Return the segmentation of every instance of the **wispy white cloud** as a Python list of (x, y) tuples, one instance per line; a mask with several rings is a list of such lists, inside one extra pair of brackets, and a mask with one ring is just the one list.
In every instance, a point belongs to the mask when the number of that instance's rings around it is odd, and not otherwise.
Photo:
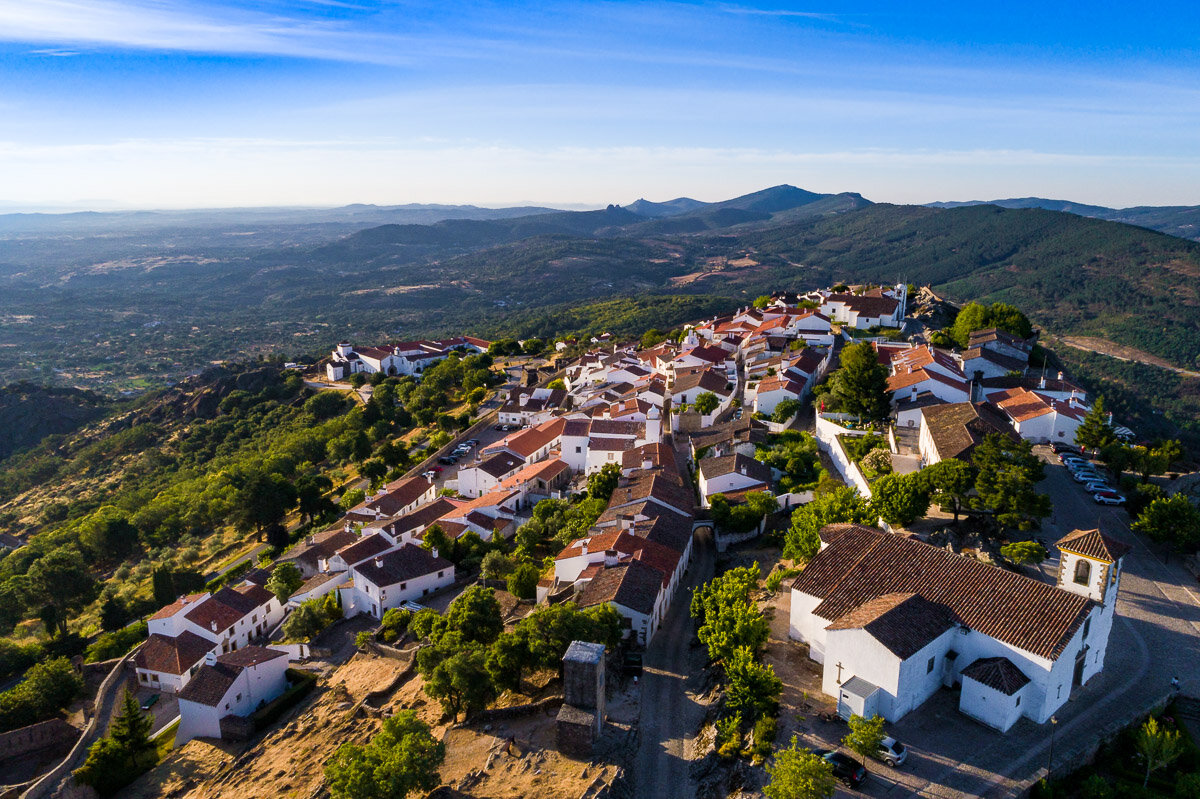
[(756, 16), (775, 17), (787, 17), (812, 19), (824, 21), (837, 21), (840, 17), (836, 14), (828, 12), (820, 12), (786, 9), (775, 9), (729, 4), (719, 4), (717, 8), (726, 13)]

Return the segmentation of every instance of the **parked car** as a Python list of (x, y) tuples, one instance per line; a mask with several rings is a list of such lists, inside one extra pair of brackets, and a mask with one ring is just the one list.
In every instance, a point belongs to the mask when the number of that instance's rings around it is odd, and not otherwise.
[(1073, 478), (1076, 482), (1085, 483), (1104, 480), (1103, 476), (1094, 470), (1086, 469), (1082, 469), (1073, 473)]
[(432, 470), (427, 470), (429, 471), (423, 472), (421, 476), (428, 480), (432, 482), (436, 477), (437, 473)]
[(442, 456), (438, 458), (438, 463), (446, 465), (453, 465), (457, 463), (458, 459), (452, 455), (447, 456)]
[(903, 764), (907, 757), (907, 749), (901, 742), (889, 736), (885, 736), (880, 743), (876, 755), (877, 759), (881, 760), (891, 767), (896, 767)]
[(470, 439), (463, 443), (470, 445), (473, 448), (479, 445), (479, 441), (475, 439)]
[(1090, 493), (1105, 492), (1113, 491), (1112, 485), (1111, 487), (1106, 480), (1100, 480), (1096, 481), (1092, 481), (1084, 484), (1084, 489)]
[(444, 469), (440, 466), (436, 466), (436, 465), (430, 468), (434, 473), (438, 473), (440, 474), (443, 470)]
[(1058, 442), (1050, 443), (1051, 450), (1056, 454), (1060, 455), (1065, 453), (1076, 454), (1080, 452), (1079, 448), (1073, 445)]
[(1125, 503), (1125, 498), (1114, 491), (1096, 492), (1093, 496), (1094, 501), (1098, 504), (1111, 505), (1121, 505)]
[(160, 693), (152, 693), (143, 699), (140, 704), (142, 710), (148, 710), (154, 706), (159, 701), (160, 697)]
[(839, 751), (833, 751), (821, 749), (816, 749), (812, 751), (832, 765), (835, 778), (853, 788), (859, 787), (866, 775), (866, 770), (860, 763), (850, 756)]
[(501, 424), (494, 424), (492, 429), (499, 431), (503, 431), (507, 429), (507, 425)]
[(1071, 457), (1063, 460), (1063, 465), (1069, 469), (1074, 470), (1081, 468), (1090, 468), (1094, 465), (1091, 462), (1081, 458)]

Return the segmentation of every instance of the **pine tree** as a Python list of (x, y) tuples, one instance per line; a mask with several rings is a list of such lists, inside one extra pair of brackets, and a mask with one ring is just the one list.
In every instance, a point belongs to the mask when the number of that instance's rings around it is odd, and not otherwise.
[(143, 712), (135, 696), (127, 689), (124, 693), (121, 710), (113, 722), (109, 736), (126, 751), (127, 755), (136, 767), (146, 763), (145, 755), (155, 750), (155, 745), (150, 738), (153, 726), (153, 720), (150, 714)]
[(1100, 450), (1114, 442), (1115, 437), (1108, 420), (1108, 415), (1104, 408), (1103, 398), (1099, 396), (1076, 431), (1075, 438), (1075, 444), (1087, 450)]

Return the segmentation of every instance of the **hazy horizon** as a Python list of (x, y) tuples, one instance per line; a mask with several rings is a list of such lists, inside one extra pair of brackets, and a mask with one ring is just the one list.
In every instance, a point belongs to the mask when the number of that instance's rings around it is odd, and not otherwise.
[(1195, 39), (1200, 6), (1170, 2), (1153, 8), (1053, 7), (1027, 2), (980, 8), (946, 4), (913, 9), (877, 1), (829, 9), (780, 3), (670, 2), (571, 2), (562, 4), (389, 2), (374, 0), (265, 0), (255, 3), (182, 0), (0, 0), (0, 211), (165, 210), (415, 203), (581, 207), (680, 197), (717, 201), (783, 183), (823, 193), (855, 191), (876, 202), (915, 203), (1037, 196), (1112, 207), (1200, 204), (1200, 50)]

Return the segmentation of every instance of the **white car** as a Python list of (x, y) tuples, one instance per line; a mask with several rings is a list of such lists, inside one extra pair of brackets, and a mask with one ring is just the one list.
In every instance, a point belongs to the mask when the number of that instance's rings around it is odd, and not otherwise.
[(1090, 493), (1113, 492), (1113, 488), (1106, 481), (1100, 480), (1089, 482), (1084, 484), (1084, 489)]
[(1125, 498), (1113, 491), (1096, 492), (1093, 497), (1096, 504), (1115, 505), (1121, 505), (1125, 503)]
[(1085, 483), (1101, 481), (1104, 479), (1102, 475), (1092, 470), (1081, 470), (1073, 474), (1073, 479), (1077, 482), (1087, 484)]

